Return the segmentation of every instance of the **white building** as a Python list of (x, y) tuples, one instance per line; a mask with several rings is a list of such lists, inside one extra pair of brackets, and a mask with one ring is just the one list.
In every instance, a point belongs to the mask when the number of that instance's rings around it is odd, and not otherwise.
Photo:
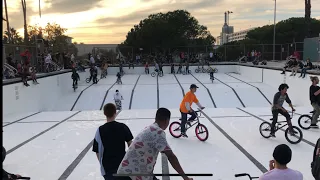
[(227, 35), (227, 42), (239, 41), (245, 39), (248, 32), (251, 30), (255, 29), (256, 28), (251, 28), (249, 29), (248, 29), (232, 33)]

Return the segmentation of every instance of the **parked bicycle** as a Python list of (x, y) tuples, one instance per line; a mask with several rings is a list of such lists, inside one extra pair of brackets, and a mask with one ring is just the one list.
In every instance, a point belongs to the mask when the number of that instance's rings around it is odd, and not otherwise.
[[(196, 125), (195, 132), (195, 133), (197, 137), (200, 141), (205, 141), (207, 140), (209, 136), (209, 132), (206, 126), (200, 123), (199, 117), (201, 117), (201, 111), (199, 110), (197, 111), (193, 111), (198, 114), (197, 115), (196, 119), (192, 121), (191, 122), (187, 121), (186, 126), (186, 131), (195, 125)], [(181, 133), (181, 123), (177, 121), (175, 121), (170, 124), (169, 129), (171, 135), (176, 138), (180, 138), (182, 136)], [(202, 134), (204, 134), (204, 137), (199, 136)], [(182, 120), (180, 119), (179, 119), (180, 121)]]
[(157, 75), (161, 77), (163, 76), (163, 72), (162, 74), (158, 69), (158, 72), (155, 71), (151, 73), (151, 76), (154, 77)]
[[(293, 131), (295, 135), (291, 135), (290, 133), (290, 129), (289, 127), (285, 129), (285, 137), (288, 142), (292, 144), (298, 144), (303, 138), (303, 134), (301, 130), (297, 127), (292, 125)], [(259, 128), (259, 130), (261, 135), (265, 138), (270, 138), (271, 136), (271, 123), (267, 122), (262, 122)], [(276, 123), (275, 132), (276, 132), (284, 127), (288, 126), (288, 124), (286, 120), (284, 121), (279, 121)], [(293, 137), (297, 138), (296, 140), (292, 140), (289, 138)], [(292, 119), (293, 117), (293, 113), (292, 111), (291, 118)], [(267, 132), (265, 135), (264, 132)], [(272, 120), (272, 119), (273, 118), (269, 119)], [(284, 123), (284, 125), (281, 124)]]
[[(315, 112), (315, 110), (314, 110), (310, 112), (313, 115), (311, 116), (308, 114), (304, 114), (299, 117), (298, 122), (299, 126), (303, 129), (307, 130), (311, 128), (311, 126), (312, 118)], [(317, 121), (320, 122), (319, 118)]]

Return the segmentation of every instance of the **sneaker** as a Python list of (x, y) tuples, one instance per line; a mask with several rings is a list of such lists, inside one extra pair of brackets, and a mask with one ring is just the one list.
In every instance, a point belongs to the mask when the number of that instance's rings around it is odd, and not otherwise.
[(183, 132), (180, 134), (184, 137), (188, 138), (188, 137), (185, 132)]
[(317, 124), (313, 124), (309, 127), (319, 129), (319, 126)]
[(284, 70), (281, 74), (285, 74)]
[(275, 138), (275, 136), (276, 138), (275, 133), (270, 133), (270, 136)]

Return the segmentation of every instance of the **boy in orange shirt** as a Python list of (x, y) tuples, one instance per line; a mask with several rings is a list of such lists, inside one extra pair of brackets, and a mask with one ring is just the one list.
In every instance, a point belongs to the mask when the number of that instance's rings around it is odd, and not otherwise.
[[(193, 83), (190, 87), (190, 91), (185, 95), (180, 105), (181, 119), (181, 132), (182, 136), (187, 137), (188, 137), (186, 134), (185, 126), (188, 120), (188, 122), (189, 122), (193, 121), (197, 116), (197, 113), (191, 108), (192, 104), (192, 103), (196, 103), (201, 109), (205, 109), (204, 108), (199, 102), (199, 101), (194, 93), (195, 93), (198, 87), (194, 84)], [(187, 115), (190, 114), (191, 116), (187, 121)]]

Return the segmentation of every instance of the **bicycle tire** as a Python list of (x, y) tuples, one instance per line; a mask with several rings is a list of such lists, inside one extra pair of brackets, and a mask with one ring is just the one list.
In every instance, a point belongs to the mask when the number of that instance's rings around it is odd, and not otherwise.
[[(206, 126), (202, 124), (199, 123), (196, 127), (195, 129), (195, 133), (197, 137), (200, 141), (204, 141), (203, 142), (207, 140), (209, 136), (209, 132)], [(205, 138), (202, 138), (198, 135), (201, 133), (206, 133), (206, 134)], [(205, 131), (204, 132), (198, 132), (198, 129), (200, 131), (200, 128), (203, 128)]]
[[(180, 123), (176, 121), (175, 121), (171, 123), (169, 127), (169, 131), (172, 136), (176, 138), (180, 138), (182, 136), (181, 131), (181, 123)], [(176, 125), (177, 124), (179, 128), (177, 128), (173, 130), (172, 129), (173, 125)], [(178, 131), (179, 133), (179, 135), (176, 135), (172, 132), (174, 131)]]
[(195, 73), (199, 73), (199, 69), (195, 69)]
[(89, 83), (91, 81), (90, 78), (86, 78), (86, 82)]
[(155, 71), (154, 73), (153, 71), (151, 74), (152, 77), (155, 77), (156, 75)]
[(162, 77), (163, 77), (163, 73), (159, 73), (159, 76)]
[[(312, 118), (310, 115), (301, 115), (298, 120), (298, 124), (302, 129), (307, 130), (311, 128), (311, 124)], [(302, 119), (305, 117), (309, 119), (308, 121), (310, 121), (310, 125), (308, 126), (301, 125), (303, 124)]]
[(289, 126), (285, 131), (285, 137), (288, 142), (292, 144), (296, 144), (300, 143), (303, 138), (303, 134), (301, 130), (297, 127), (296, 126), (292, 126), (293, 130), (295, 131), (295, 130), (299, 132), (300, 135), (298, 141), (292, 141), (287, 137), (291, 136), (289, 133)]
[(206, 73), (208, 71), (206, 69), (202, 69), (202, 73)]
[(261, 132), (263, 132), (262, 126), (266, 124), (266, 126), (267, 124), (269, 129), (270, 127), (270, 131), (268, 131), (271, 132), (271, 124), (267, 122), (264, 122), (260, 124), (259, 131), (262, 137), (266, 138), (270, 138), (271, 137), (270, 133), (268, 134), (270, 135), (265, 135)]

